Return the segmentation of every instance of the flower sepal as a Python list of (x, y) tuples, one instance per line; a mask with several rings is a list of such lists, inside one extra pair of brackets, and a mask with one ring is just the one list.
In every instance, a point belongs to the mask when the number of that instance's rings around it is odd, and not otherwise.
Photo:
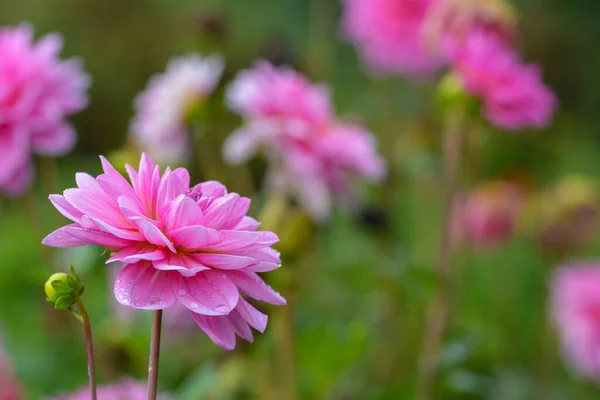
[(77, 299), (84, 291), (84, 285), (76, 274), (72, 266), (71, 265), (70, 273), (56, 273), (52, 274), (45, 284), (45, 288), (46, 298), (48, 302), (54, 305), (55, 309), (60, 310), (66, 310), (71, 308), (76, 303)]

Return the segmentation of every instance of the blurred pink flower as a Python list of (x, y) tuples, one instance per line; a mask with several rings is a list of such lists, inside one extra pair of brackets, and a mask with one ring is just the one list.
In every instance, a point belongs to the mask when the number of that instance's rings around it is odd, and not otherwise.
[(170, 60), (165, 73), (151, 77), (147, 89), (138, 95), (134, 102), (136, 114), (131, 124), (131, 132), (134, 139), (144, 151), (148, 152), (160, 162), (180, 162), (187, 157), (190, 143), (185, 119), (213, 92), (219, 81), (223, 70), (223, 61), (220, 56), (214, 55), (204, 57), (194, 54)]
[(454, 241), (465, 241), (475, 248), (479, 250), (495, 246), (509, 239), (513, 234), (517, 224), (517, 220), (523, 208), (525, 197), (523, 190), (514, 183), (498, 181), (485, 184), (475, 189), (466, 195), (457, 199), (454, 204), (452, 215)]
[(253, 70), (242, 71), (228, 89), (227, 96), (230, 107), (247, 119), (246, 123), (226, 140), (224, 147), (224, 158), (231, 163), (242, 163), (263, 147), (270, 163), (268, 182), (272, 189), (284, 191), (296, 197), (316, 220), (325, 220), (329, 214), (332, 195), (342, 196), (348, 193), (350, 181), (348, 177), (355, 175), (363, 176), (371, 180), (381, 180), (385, 174), (385, 164), (375, 150), (375, 137), (360, 125), (340, 122), (335, 119), (328, 91), (323, 85), (313, 85), (302, 75), (288, 68), (276, 68), (265, 62), (258, 62)]
[[(147, 396), (147, 389), (144, 384), (129, 378), (124, 378), (115, 383), (103, 385), (100, 385), (97, 389), (97, 394), (98, 400), (146, 400)], [(72, 394), (60, 395), (47, 400), (90, 400), (90, 392), (87, 385), (76, 392)], [(171, 399), (171, 398), (162, 394), (158, 399), (163, 400)]]
[(19, 382), (13, 371), (12, 365), (0, 345), (0, 400), (20, 400), (23, 398)]
[(557, 326), (561, 340), (563, 353), (570, 365), (581, 375), (600, 380), (600, 264), (592, 262), (576, 262), (563, 267), (556, 273), (551, 286), (552, 304), (552, 314)]
[(57, 209), (74, 223), (59, 229), (46, 237), (42, 243), (56, 247), (71, 247), (89, 244), (104, 246), (114, 253), (106, 263), (118, 261), (127, 264), (118, 275), (114, 289), (117, 300), (122, 304), (139, 309), (165, 309), (179, 302), (188, 309), (196, 322), (216, 344), (227, 349), (235, 348), (235, 333), (249, 341), (254, 340), (249, 325), (262, 332), (266, 327), (267, 317), (254, 308), (240, 295), (240, 291), (253, 298), (278, 305), (285, 305), (285, 299), (263, 282), (257, 273), (274, 270), (280, 266), (279, 253), (270, 247), (279, 240), (273, 232), (256, 230), (260, 224), (246, 214), (250, 206), (250, 199), (228, 192), (223, 185), (214, 181), (205, 182), (190, 188), (190, 178), (187, 169), (166, 169), (163, 175), (147, 154), (143, 154), (138, 171), (126, 165), (131, 184), (101, 156), (104, 172), (96, 178), (83, 173), (76, 174), (77, 188), (64, 190), (64, 195), (51, 195), (50, 199)]
[(533, 65), (525, 65), (504, 38), (493, 31), (475, 28), (461, 40), (448, 39), (448, 51), (453, 67), (468, 92), (482, 99), (483, 103), (483, 113), (490, 122), (501, 128), (513, 130), (530, 127), (537, 128), (546, 127), (550, 123), (557, 104), (556, 98), (549, 88), (544, 85), (539, 68)]
[(81, 110), (87, 106), (86, 91), (90, 84), (90, 77), (83, 72), (80, 62), (74, 59), (63, 61), (57, 58), (62, 45), (62, 37), (57, 34), (46, 35), (38, 43), (33, 43), (33, 31), (30, 25), (24, 24), (14, 28), (0, 28), (0, 149), (3, 156), (0, 160), (0, 190), (10, 195), (19, 195), (28, 189), (32, 182), (33, 172), (31, 153), (54, 156), (67, 154), (73, 147), (76, 141), (74, 128), (65, 121), (65, 117)]
[(396, 73), (420, 77), (429, 75), (443, 67), (444, 63), (443, 57), (434, 56), (432, 49), (427, 48), (423, 35), (426, 19), (431, 7), (438, 0), (345, 0), (342, 25), (345, 35), (358, 49), (362, 57), (371, 70), (377, 73)]

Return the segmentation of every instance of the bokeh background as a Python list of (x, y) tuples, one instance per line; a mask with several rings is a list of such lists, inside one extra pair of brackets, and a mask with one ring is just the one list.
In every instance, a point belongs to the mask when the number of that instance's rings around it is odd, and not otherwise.
[[(132, 101), (152, 74), (163, 71), (170, 57), (193, 51), (222, 53), (228, 63), (220, 88), (210, 101), (210, 117), (192, 169), (194, 181), (218, 178), (231, 189), (256, 200), (251, 213), (256, 216), (264, 199), (260, 187), (265, 167), (261, 159), (241, 167), (227, 167), (219, 157), (222, 142), (241, 121), (223, 106), (222, 89), (238, 70), (249, 67), (257, 57), (291, 65), (315, 80), (329, 83), (338, 112), (363, 121), (378, 137), (380, 151), (389, 163), (390, 175), (384, 184), (365, 189), (361, 204), (348, 211), (338, 211), (327, 225), (310, 234), (301, 251), (279, 270), (266, 275), (276, 281), (281, 273), (292, 278), (288, 289), (293, 329), (290, 333), (274, 322), (254, 345), (243, 345), (233, 352), (222, 352), (196, 327), (165, 331), (160, 377), (161, 387), (175, 394), (177, 399), (287, 399), (283, 386), (289, 373), (294, 375), (303, 399), (412, 399), (426, 308), (435, 286), (434, 272), (441, 211), (440, 121), (433, 85), (399, 78), (371, 78), (352, 47), (340, 37), (338, 0), (169, 0), (59, 0), (1, 0), (0, 26), (30, 21), (38, 35), (57, 31), (65, 36), (64, 56), (80, 56), (93, 79), (90, 107), (73, 118), (80, 138), (75, 153), (54, 163), (40, 158), (36, 188), (24, 199), (1, 199), (0, 224), (0, 330), (3, 343), (30, 400), (74, 389), (87, 383), (83, 336), (76, 320), (46, 303), (42, 287), (49, 274), (73, 264), (87, 285), (85, 295), (95, 332), (100, 380), (105, 383), (124, 375), (145, 379), (149, 341), (149, 314), (140, 312), (132, 318), (114, 304), (109, 271), (102, 250), (91, 246), (69, 250), (42, 248), (40, 239), (64, 222), (46, 198), (74, 185), (74, 172), (99, 173), (98, 153), (107, 155), (117, 163), (124, 164), (128, 125), (133, 113)], [(600, 391), (593, 383), (577, 377), (564, 365), (548, 313), (548, 283), (554, 268), (572, 258), (600, 258), (600, 237), (594, 236), (584, 244), (554, 252), (527, 235), (516, 235), (500, 246), (486, 252), (463, 250), (457, 258), (449, 331), (442, 352), (442, 371), (435, 397), (441, 399), (598, 399)], [(469, 160), (463, 172), (464, 189), (498, 177), (516, 177), (532, 191), (540, 191), (575, 173), (596, 181), (599, 176), (600, 78), (599, 28), (600, 3), (594, 0), (515, 0), (521, 18), (519, 42), (524, 59), (541, 64), (546, 81), (557, 94), (561, 106), (550, 129), (537, 132), (507, 133), (483, 127), (474, 139), (481, 151)], [(278, 350), (283, 339), (295, 354), (292, 371)]]

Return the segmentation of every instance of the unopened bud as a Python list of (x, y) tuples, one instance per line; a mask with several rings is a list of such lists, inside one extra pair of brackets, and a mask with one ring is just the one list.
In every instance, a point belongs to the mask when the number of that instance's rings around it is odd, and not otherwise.
[(77, 297), (83, 293), (84, 287), (72, 268), (71, 269), (71, 274), (63, 273), (53, 273), (46, 282), (44, 287), (47, 299), (57, 310), (62, 310), (67, 309), (73, 305), (76, 301)]

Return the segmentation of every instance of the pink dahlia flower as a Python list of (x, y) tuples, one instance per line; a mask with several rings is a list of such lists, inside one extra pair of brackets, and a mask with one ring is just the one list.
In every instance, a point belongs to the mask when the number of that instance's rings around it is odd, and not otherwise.
[(138, 95), (134, 102), (136, 114), (131, 124), (131, 132), (134, 139), (144, 151), (148, 152), (160, 162), (179, 162), (187, 157), (189, 142), (186, 118), (213, 92), (219, 81), (223, 70), (223, 61), (220, 56), (214, 55), (205, 57), (195, 54), (184, 56), (170, 61), (165, 73), (153, 76), (150, 80), (147, 89)]
[[(97, 394), (98, 400), (146, 400), (147, 396), (147, 389), (145, 385), (139, 382), (129, 378), (124, 378), (115, 383), (104, 385), (100, 385), (97, 389)], [(59, 395), (48, 400), (90, 400), (90, 392), (87, 386), (72, 394)], [(170, 396), (161, 395), (158, 399), (163, 400), (170, 399)]]
[(514, 233), (520, 215), (524, 205), (525, 196), (523, 190), (515, 184), (500, 181), (485, 184), (477, 188), (455, 202), (452, 217), (454, 240), (465, 241), (477, 249), (484, 249), (492, 247), (508, 240)]
[(443, 58), (435, 56), (431, 49), (427, 48), (423, 35), (427, 15), (437, 0), (345, 0), (342, 25), (346, 36), (358, 49), (367, 65), (376, 73), (398, 73), (416, 77), (426, 76), (440, 69), (444, 64)]
[(19, 382), (13, 371), (12, 365), (11, 364), (0, 345), (0, 400), (20, 400), (23, 398)]
[(500, 35), (483, 29), (475, 29), (462, 40), (456, 41), (448, 46), (453, 66), (458, 75), (468, 92), (482, 99), (483, 103), (483, 113), (488, 120), (500, 128), (514, 130), (530, 127), (537, 128), (546, 127), (551, 121), (554, 112), (557, 106), (557, 101), (551, 90), (544, 85), (539, 68), (533, 65), (524, 65), (514, 51)]
[(600, 264), (591, 262), (577, 262), (560, 269), (555, 276), (551, 287), (552, 303), (552, 314), (557, 326), (562, 344), (563, 353), (570, 365), (580, 374), (595, 379), (600, 379)]
[(81, 110), (87, 106), (86, 91), (90, 84), (89, 76), (83, 72), (80, 62), (74, 59), (62, 61), (57, 57), (62, 45), (62, 37), (57, 34), (48, 34), (36, 43), (33, 42), (33, 31), (30, 25), (25, 24), (15, 28), (0, 28), (0, 149), (3, 156), (0, 159), (0, 190), (10, 195), (22, 194), (32, 184), (33, 170), (31, 158), (32, 153), (55, 156), (65, 154), (72, 150), (76, 140), (75, 130), (65, 121), (65, 117)]
[(276, 305), (284, 305), (286, 301), (256, 274), (280, 267), (279, 253), (270, 247), (279, 240), (273, 232), (257, 231), (260, 223), (246, 215), (250, 205), (250, 199), (228, 192), (222, 184), (211, 180), (191, 187), (188, 170), (167, 168), (163, 175), (147, 154), (143, 154), (138, 171), (126, 165), (131, 184), (101, 156), (104, 172), (96, 178), (83, 173), (76, 174), (77, 188), (64, 190), (64, 195), (51, 195), (50, 199), (56, 208), (74, 223), (56, 230), (43, 240), (44, 244), (56, 247), (69, 247), (91, 244), (103, 246), (113, 252), (107, 263), (119, 261), (126, 264), (117, 277), (114, 289), (116, 298), (120, 303), (134, 308), (152, 310), (165, 309), (179, 303), (188, 309), (196, 322), (216, 344), (227, 349), (235, 348), (235, 334), (249, 341), (253, 340), (250, 326), (262, 332), (266, 328), (267, 317), (254, 308), (241, 294)]
[(246, 124), (231, 135), (224, 145), (224, 158), (231, 163), (239, 163), (245, 161), (260, 149), (264, 149), (271, 164), (269, 182), (272, 188), (285, 191), (296, 197), (317, 221), (328, 217), (332, 195), (344, 195), (348, 192), (351, 176), (362, 176), (372, 180), (381, 180), (385, 174), (385, 166), (375, 149), (375, 138), (370, 132), (358, 125), (340, 122), (335, 119), (328, 91), (323, 85), (313, 85), (302, 75), (290, 69), (284, 68), (278, 69), (265, 62), (259, 62), (253, 70), (242, 71), (228, 89), (227, 96), (230, 107), (246, 118)]

